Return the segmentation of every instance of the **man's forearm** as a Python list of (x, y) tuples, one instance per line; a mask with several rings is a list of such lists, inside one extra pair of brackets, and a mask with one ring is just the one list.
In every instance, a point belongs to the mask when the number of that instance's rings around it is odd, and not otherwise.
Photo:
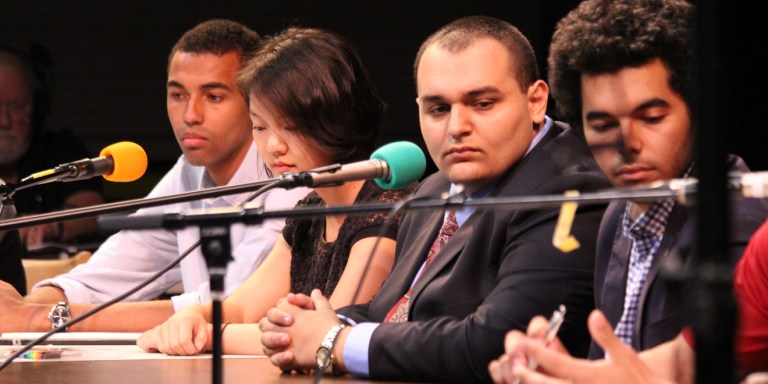
[[(78, 332), (143, 332), (161, 324), (175, 312), (171, 300), (156, 300), (141, 302), (125, 302), (117, 303), (91, 316), (87, 319), (73, 326), (70, 330)], [(70, 304), (71, 313), (74, 318), (96, 307), (96, 304)]]
[(45, 332), (51, 330), (50, 322), (48, 319), (48, 314), (52, 306), (47, 304), (26, 304), (21, 308), (14, 308), (11, 313), (3, 314), (3, 320), (0, 326), (0, 332)]
[[(79, 332), (144, 332), (164, 322), (174, 313), (172, 302), (168, 300), (158, 300), (145, 302), (117, 303), (72, 326), (68, 331)], [(27, 303), (14, 317), (19, 320), (2, 325), (2, 330), (9, 332), (43, 332), (51, 329), (48, 313), (54, 304)], [(97, 304), (70, 304), (70, 310), (73, 319), (97, 307)]]
[(67, 297), (61, 289), (55, 286), (43, 286), (25, 296), (25, 301), (29, 303), (46, 304), (54, 304), (60, 301), (67, 301)]

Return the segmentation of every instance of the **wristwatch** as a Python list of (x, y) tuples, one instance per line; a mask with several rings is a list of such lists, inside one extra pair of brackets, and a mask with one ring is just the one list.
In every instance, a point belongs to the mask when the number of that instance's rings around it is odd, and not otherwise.
[[(55, 329), (65, 323), (71, 320), (71, 312), (68, 303), (60, 300), (57, 304), (52, 307), (48, 315), (49, 320), (51, 325), (51, 329)], [(67, 331), (66, 327), (63, 331)]]
[(331, 328), (326, 335), (316, 353), (316, 360), (318, 369), (325, 374), (336, 374), (334, 361), (333, 346), (336, 338), (340, 332), (346, 325), (344, 324), (338, 324)]

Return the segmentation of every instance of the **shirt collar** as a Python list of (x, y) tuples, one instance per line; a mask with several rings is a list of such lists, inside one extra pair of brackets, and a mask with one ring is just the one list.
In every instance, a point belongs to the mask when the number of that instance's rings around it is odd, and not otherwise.
[(525, 154), (526, 155), (540, 142), (549, 130), (553, 124), (553, 120), (545, 115), (543, 124), (541, 128), (537, 134), (532, 141), (532, 142)]
[(660, 238), (664, 234), (670, 213), (674, 205), (674, 199), (665, 199), (653, 203), (636, 221), (632, 221), (629, 214), (630, 204), (626, 205), (623, 221), (622, 222), (624, 235), (629, 238), (634, 239), (653, 237)]
[[(547, 116), (545, 116), (544, 123), (539, 131), (532, 141), (524, 156), (527, 156), (543, 138), (547, 133), (553, 124), (553, 120)], [(460, 228), (463, 224), (476, 209), (475, 207), (471, 207), (467, 206), (456, 210), (456, 220)], [(498, 184), (498, 180), (489, 186), (467, 197), (467, 201), (475, 198), (483, 198), (489, 196)], [(452, 183), (450, 187), (450, 197), (456, 194), (458, 190), (458, 186)]]
[[(226, 185), (229, 186), (250, 183), (260, 180), (264, 180), (269, 178), (266, 166), (260, 156), (254, 142), (252, 140), (249, 149), (235, 173)], [(214, 206), (218, 206), (217, 202), (224, 202), (223, 206), (236, 206), (243, 202), (251, 193), (242, 193), (238, 194), (234, 194), (223, 195), (213, 198), (204, 199), (205, 202)], [(202, 175), (200, 182), (200, 189), (217, 187), (206, 170)]]

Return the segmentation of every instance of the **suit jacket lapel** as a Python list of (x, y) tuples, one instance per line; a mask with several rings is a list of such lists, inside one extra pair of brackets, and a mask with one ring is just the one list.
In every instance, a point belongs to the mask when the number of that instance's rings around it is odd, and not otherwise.
[(623, 236), (623, 231), (619, 219), (615, 235), (611, 256), (608, 261), (607, 273), (604, 280), (603, 287), (597, 287), (602, 295), (602, 303), (617, 303), (620, 305), (608, 305), (601, 308), (604, 312), (610, 323), (615, 327), (618, 323), (622, 315), (626, 290), (626, 284), (631, 248), (631, 241), (627, 238)]
[(391, 307), (405, 294), (412, 284), (417, 272), (424, 262), (431, 246), (435, 239), (442, 224), (444, 215), (444, 211), (435, 211), (428, 213), (424, 213), (423, 219), (418, 220), (418, 223), (414, 223), (414, 227), (422, 228), (420, 235), (417, 240), (410, 243), (409, 249), (403, 249), (402, 260), (396, 261), (395, 267), (390, 274), (390, 278), (386, 282), (387, 285), (391, 284), (397, 288), (384, 289), (384, 287), (380, 290), (381, 300)]
[(664, 233), (660, 246), (653, 260), (644, 284), (641, 291), (638, 304), (638, 315), (635, 321), (635, 332), (633, 336), (636, 345), (641, 346), (640, 339), (640, 332), (645, 317), (644, 312), (645, 306), (650, 288), (659, 274), (666, 259), (675, 255), (669, 255), (670, 251), (674, 248), (678, 238), (677, 234), (679, 234), (684, 223), (686, 217), (684, 208), (676, 204), (670, 213), (667, 226)]
[[(428, 268), (421, 275), (413, 288), (411, 299), (411, 306), (419, 295), (428, 284), (437, 277), (442, 270), (454, 259), (458, 257), (472, 235), (473, 217), (474, 213), (459, 229), (446, 244), (444, 248), (438, 253)], [(424, 252), (425, 257), (421, 261), (422, 265), (430, 248), (437, 236), (437, 232), (429, 242)], [(442, 225), (443, 219), (442, 214), (440, 217), (440, 225)]]
[[(466, 221), (446, 244), (445, 248), (441, 251), (413, 287), (411, 299), (411, 309), (419, 295), (428, 284), (438, 276), (440, 272), (455, 259), (459, 257), (467, 244), (468, 240), (472, 237), (474, 224), (482, 214), (482, 211), (476, 211)], [(505, 175), (501, 176), (496, 189), (489, 194), (490, 197), (502, 194), (506, 196), (521, 196), (527, 194), (533, 187), (524, 174), (520, 177), (518, 170), (522, 170), (527, 173), (531, 172), (535, 174), (538, 170), (538, 163), (534, 162), (531, 166), (524, 167), (521, 165), (540, 155), (539, 153), (544, 146), (562, 132), (562, 128), (552, 125), (546, 134), (533, 150), (508, 170)], [(422, 265), (431, 246), (437, 237), (439, 229), (443, 221), (444, 215), (441, 210), (438, 220), (437, 229), (421, 250), (422, 254), (419, 264), (415, 267), (415, 271)], [(520, 178), (519, 182), (510, 181), (517, 177)]]

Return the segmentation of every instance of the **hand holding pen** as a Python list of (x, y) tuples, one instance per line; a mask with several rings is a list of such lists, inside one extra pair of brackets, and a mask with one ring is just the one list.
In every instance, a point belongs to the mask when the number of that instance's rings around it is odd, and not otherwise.
[[(549, 320), (549, 325), (545, 337), (544, 341), (544, 345), (547, 346), (554, 340), (563, 322), (566, 311), (566, 307), (561, 304), (553, 313)], [(537, 363), (535, 359), (528, 357), (528, 367), (531, 371), (535, 371), (537, 367)], [(520, 380), (518, 378), (515, 382), (515, 384), (520, 384)]]

